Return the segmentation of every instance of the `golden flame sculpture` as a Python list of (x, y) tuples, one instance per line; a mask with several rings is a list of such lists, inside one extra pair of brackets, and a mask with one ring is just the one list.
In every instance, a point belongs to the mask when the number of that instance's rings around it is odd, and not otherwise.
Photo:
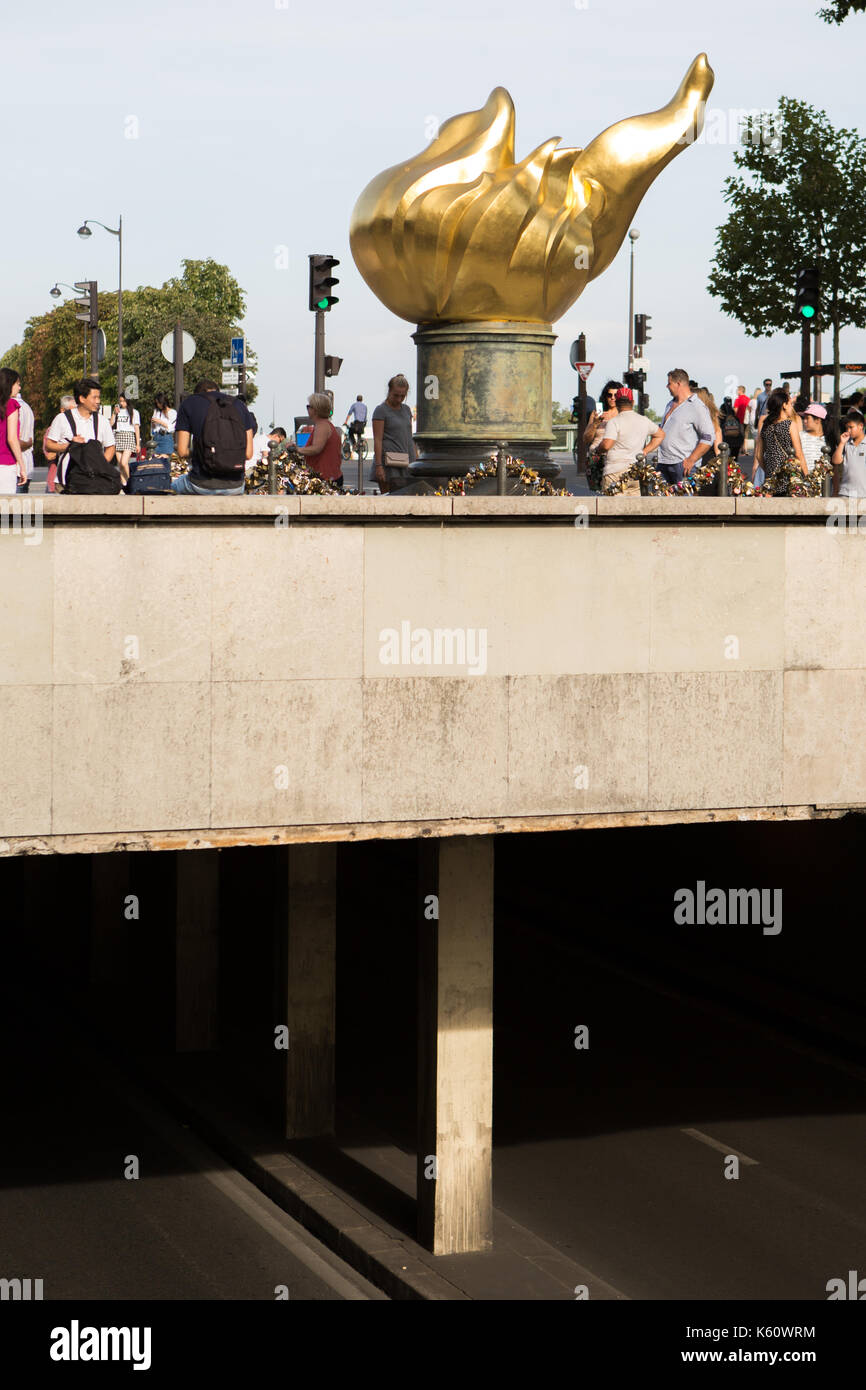
[(715, 79), (705, 53), (695, 59), (671, 102), (660, 110), (618, 122), (596, 137), (585, 149), (558, 148), (558, 137), (546, 141), (519, 164), (514, 164), (514, 106), (508, 91), (497, 86), (482, 109), (449, 118), (423, 154), (377, 175), (361, 194), (351, 217), (350, 244), (357, 267), (372, 290), (392, 312), (415, 323), (493, 320), (551, 323), (560, 317), (615, 257), (643, 195), (662, 169), (702, 131), (706, 100)]

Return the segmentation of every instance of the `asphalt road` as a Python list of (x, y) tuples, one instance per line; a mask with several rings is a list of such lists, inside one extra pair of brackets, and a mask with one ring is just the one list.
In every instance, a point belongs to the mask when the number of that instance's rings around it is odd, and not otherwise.
[[(866, 1185), (863, 1180), (866, 1123), (865, 1074), (844, 1063), (825, 1060), (774, 1031), (738, 1017), (736, 1010), (706, 1003), (644, 976), (612, 947), (603, 958), (531, 922), (499, 922), (500, 979), (520, 979), (520, 1021), (501, 1012), (494, 1045), (500, 1080), (496, 1093), (495, 1204), (628, 1296), (639, 1299), (825, 1299), (827, 1280), (866, 1267)], [(589, 1028), (589, 1048), (576, 1050), (573, 1030), (581, 1023)], [(739, 1177), (726, 1177), (727, 1155), (739, 1158)]]
[[(0, 1159), (0, 1277), (42, 1279), (44, 1300), (274, 1300), (283, 1285), (291, 1300), (382, 1300), (386, 1297), (342, 1262), (201, 1143), (192, 1132), (158, 1107), (86, 1044), (57, 1024), (48, 1011), (33, 1012), (3, 997), (2, 1032), (6, 1062), (2, 1084), (3, 1144)], [(138, 1162), (138, 1177), (126, 1177), (133, 1156)]]
[[(866, 950), (848, 883), (859, 839), (857, 829), (841, 822), (819, 827), (708, 827), (586, 832), (557, 836), (503, 836), (498, 840), (494, 978), (494, 1202), (498, 1209), (630, 1299), (826, 1300), (828, 1281), (855, 1269), (866, 1277), (866, 1070), (827, 1042), (806, 1041), (806, 1027), (830, 1027), (835, 1016), (856, 1022)], [(345, 1099), (403, 1153), (414, 1151), (414, 954), (405, 928), (415, 904), (412, 847), (376, 847), (346, 854), (353, 922), (376, 922), (376, 932), (345, 928), (337, 946), (344, 983), (337, 1002), (342, 1037), (363, 1038), (363, 1047), (342, 1048), (338, 1064)], [(696, 866), (708, 882), (767, 882), (785, 885), (785, 925), (780, 937), (764, 936), (760, 927), (678, 928), (671, 924), (672, 889)], [(771, 980), (784, 974), (801, 1007), (786, 1023), (770, 1017)], [(739, 989), (754, 960), (769, 979), (748, 1001)], [(587, 1025), (589, 1047), (575, 1048), (577, 1026)]]

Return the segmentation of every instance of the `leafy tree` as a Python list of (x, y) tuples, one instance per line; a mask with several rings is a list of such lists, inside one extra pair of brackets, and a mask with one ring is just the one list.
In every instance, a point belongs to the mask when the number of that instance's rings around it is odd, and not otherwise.
[[(178, 322), (196, 341), (196, 354), (185, 367), (184, 386), (189, 391), (197, 380), (206, 376), (220, 381), (222, 358), (227, 355), (230, 337), (239, 334), (238, 323), (245, 311), (245, 295), (226, 267), (212, 261), (184, 260), (182, 276), (169, 279), (161, 288), (145, 287), (124, 291), (124, 379), (142, 415), (143, 433), (148, 429), (154, 395), (161, 390), (174, 397), (174, 366), (161, 356), (160, 341)], [(0, 365), (11, 366), (21, 373), (25, 396), (34, 410), (40, 433), (59, 410), (59, 399), (82, 374), (85, 325), (77, 321), (71, 300), (29, 320), (21, 343), (5, 352)], [(106, 401), (114, 402), (117, 353), (117, 293), (99, 294), (99, 318), (106, 335), (106, 354), (99, 370)], [(255, 400), (256, 386), (250, 379), (256, 368), (256, 357), (248, 348), (247, 401)]]
[(834, 0), (829, 7), (821, 9), (817, 14), (827, 23), (841, 24), (850, 14), (866, 12), (866, 0)]
[(557, 401), (552, 401), (552, 422), (554, 425), (571, 423), (571, 415), (570, 408), (566, 409)]
[(778, 331), (796, 332), (799, 326), (794, 314), (794, 288), (799, 267), (815, 264), (821, 273), (821, 316), (812, 323), (816, 332), (831, 328), (836, 367), (834, 396), (839, 401), (839, 337), (842, 326), (866, 326), (866, 226), (861, 189), (866, 158), (866, 143), (855, 129), (834, 128), (826, 114), (802, 101), (782, 97), (772, 124), (774, 138), (768, 141), (766, 117), (750, 118), (743, 127), (740, 150), (734, 154), (734, 164), (748, 176), (728, 176), (723, 197), (733, 210), (716, 235), (716, 253), (708, 283), (709, 292), (721, 301), (722, 311), (740, 322), (748, 336), (763, 337)]

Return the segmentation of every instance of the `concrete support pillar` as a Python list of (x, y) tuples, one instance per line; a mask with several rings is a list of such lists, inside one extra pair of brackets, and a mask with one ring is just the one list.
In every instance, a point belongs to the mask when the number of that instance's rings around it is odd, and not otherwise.
[(439, 1255), (483, 1250), (492, 1244), (492, 1091), (493, 913), (493, 839), (480, 837), (455, 837), (420, 845), (419, 1011), (419, 1059), (418, 1228), (420, 1242)]
[(288, 1027), (289, 1045), (286, 1052), (285, 1131), (287, 1138), (306, 1138), (334, 1134), (336, 959), (336, 844), (290, 845), (288, 855), (288, 897), (285, 952), (286, 1018), (279, 1021)]
[(92, 996), (98, 1009), (105, 1014), (119, 1018), (128, 1007), (129, 952), (125, 907), (130, 881), (130, 855), (126, 852), (96, 853), (91, 855), (90, 965), (89, 975)]
[(176, 851), (175, 1025), (176, 1051), (207, 1051), (216, 1048), (218, 1040), (219, 939), (219, 852), (215, 850)]

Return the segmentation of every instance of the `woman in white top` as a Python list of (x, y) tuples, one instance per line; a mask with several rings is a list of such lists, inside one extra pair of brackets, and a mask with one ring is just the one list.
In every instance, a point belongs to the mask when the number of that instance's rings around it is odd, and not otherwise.
[(154, 441), (154, 456), (170, 456), (174, 450), (174, 434), (177, 418), (177, 412), (170, 405), (166, 394), (160, 391), (155, 398), (155, 404), (151, 424), (151, 431)]
[(129, 478), (129, 461), (133, 450), (138, 451), (140, 447), (140, 414), (134, 408), (125, 393), (121, 392), (111, 416), (110, 423), (115, 435), (117, 454), (116, 456), (122, 481), (125, 484)]

